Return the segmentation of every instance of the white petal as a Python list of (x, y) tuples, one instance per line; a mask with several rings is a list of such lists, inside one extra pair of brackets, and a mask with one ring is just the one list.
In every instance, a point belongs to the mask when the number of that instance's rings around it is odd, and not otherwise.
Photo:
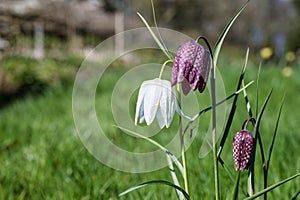
[(145, 121), (144, 112), (144, 107), (143, 102), (140, 108), (139, 116), (140, 118), (139, 123), (143, 123)]
[(156, 115), (157, 120), (160, 128), (161, 130), (165, 125), (166, 127), (166, 120), (163, 116), (161, 108), (158, 108)]
[[(145, 93), (146, 91), (144, 87), (143, 86), (142, 88), (143, 84), (140, 88), (138, 96), (138, 98), (136, 106), (135, 121), (135, 125), (137, 125), (138, 117), (143, 118), (144, 114), (144, 99)], [(140, 122), (141, 124), (141, 120), (140, 118)]]
[(169, 102), (167, 115), (167, 125), (165, 126), (169, 127), (172, 121), (175, 111), (175, 107), (176, 95), (175, 90), (173, 87), (169, 93), (169, 100), (170, 98)]
[(161, 83), (161, 87), (162, 91), (160, 101), (160, 112), (164, 121), (164, 124), (168, 124), (168, 109), (170, 102), (169, 95), (171, 88), (170, 82), (166, 81), (167, 80), (162, 80)]
[(167, 129), (170, 125), (172, 121), (174, 115), (175, 109), (175, 98), (174, 88), (173, 90), (169, 81), (163, 80), (164, 82), (164, 90), (161, 98), (161, 102), (163, 101), (164, 103), (161, 107), (162, 113), (165, 120), (166, 127)]
[(144, 114), (147, 125), (149, 125), (153, 122), (154, 118), (155, 118), (159, 103), (161, 94), (161, 86), (159, 81), (156, 81), (160, 79), (153, 79), (155, 80), (145, 81), (143, 84), (145, 85), (145, 89), (147, 90), (144, 97)]

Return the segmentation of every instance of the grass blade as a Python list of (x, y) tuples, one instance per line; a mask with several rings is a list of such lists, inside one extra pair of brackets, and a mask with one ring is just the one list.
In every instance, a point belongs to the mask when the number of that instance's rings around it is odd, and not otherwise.
[(291, 198), (291, 200), (296, 200), (298, 196), (300, 193), (300, 188), (299, 190), (295, 192), (295, 193)]
[[(175, 170), (173, 166), (173, 164), (172, 160), (168, 154), (167, 155), (167, 159), (170, 172), (172, 180), (173, 180), (174, 185), (179, 186), (180, 188), (180, 184), (177, 177)], [(176, 188), (175, 192), (176, 191), (177, 196), (179, 200), (184, 200), (185, 198), (183, 194), (178, 190)]]
[(234, 22), (241, 13), (245, 8), (249, 2), (249, 0), (247, 0), (243, 5), (236, 13), (231, 19), (224, 29), (217, 41), (214, 48), (214, 56), (213, 54), (214, 60), (214, 64), (216, 67), (217, 63), (218, 57), (224, 40), (229, 30), (233, 24)]
[(232, 200), (237, 200), (238, 198), (239, 185), (240, 179), (240, 171), (238, 171), (237, 177), (235, 182), (233, 191), (232, 196)]
[(273, 185), (259, 192), (258, 192), (252, 196), (244, 199), (245, 200), (251, 200), (256, 198), (264, 194), (265, 193), (270, 191), (282, 185), (287, 182), (292, 180), (298, 177), (299, 175), (300, 177), (300, 173), (299, 173), (297, 174), (296, 174), (288, 178)]
[(151, 0), (152, 13), (153, 17), (154, 24), (158, 35), (163, 47), (166, 51), (168, 54), (172, 59), (173, 61), (173, 56), (170, 54), (168, 49), (165, 44), (163, 39), (162, 38), (161, 34), (158, 28), (156, 17), (154, 4), (153, 0)]
[[(238, 99), (239, 94), (240, 93), (236, 94), (234, 99), (233, 102), (225, 128), (223, 135), (221, 139), (221, 140), (217, 156), (220, 157), (224, 146), (229, 133), (232, 122), (235, 114), (236, 108), (238, 106), (236, 106)], [(241, 91), (241, 87), (243, 82), (244, 76), (246, 71), (248, 58), (249, 53), (249, 49), (247, 49), (247, 50), (244, 63), (239, 79), (237, 86), (237, 91)], [(245, 85), (242, 89), (244, 92), (245, 90)]]
[(183, 167), (176, 157), (177, 156), (175, 156), (167, 149), (163, 146), (157, 142), (153, 140), (150, 138), (144, 136), (138, 133), (125, 128), (120, 126), (114, 125), (116, 127), (122, 130), (132, 134), (135, 136), (140, 137), (142, 139), (146, 140), (159, 148), (166, 153), (175, 164), (178, 168), (181, 173), (183, 174)]
[(185, 192), (185, 190), (180, 187), (177, 186), (170, 182), (163, 180), (151, 180), (153, 181), (148, 181), (140, 184), (136, 186), (134, 186), (119, 194), (119, 196), (122, 196), (140, 188), (153, 184), (159, 184), (169, 186), (175, 188), (175, 189), (180, 191), (184, 196), (186, 200), (189, 200), (190, 199), (189, 195)]
[[(252, 156), (251, 161), (248, 178), (248, 192), (251, 197), (254, 193), (254, 187), (255, 189), (254, 182), (255, 184), (254, 177), (254, 169), (255, 157), (256, 149), (257, 139), (259, 139), (259, 144), (261, 149), (261, 153), (263, 165), (263, 167), (265, 163), (263, 147), (259, 132), (259, 128), (261, 120), (267, 104), (270, 98), (272, 93), (272, 89), (271, 89), (265, 101), (259, 114), (258, 115), (257, 120), (254, 127), (254, 131), (253, 135), (254, 139), (253, 152)], [(263, 169), (265, 174), (265, 166)]]
[(277, 133), (279, 122), (281, 115), (284, 102), (284, 97), (281, 103), (277, 119), (275, 128), (271, 144), (269, 150), (269, 152), (267, 153), (269, 153), (267, 161), (267, 171), (269, 168), (270, 162), (273, 149), (275, 141), (275, 140)]
[(254, 137), (256, 137), (256, 134), (259, 129), (260, 123), (264, 112), (269, 100), (270, 100), (271, 95), (272, 93), (272, 89), (271, 89), (265, 101), (259, 114), (258, 113), (257, 121), (255, 127)]
[[(247, 84), (247, 85), (233, 93), (224, 99), (220, 101), (217, 104), (216, 102), (216, 106), (218, 106), (227, 101), (236, 96), (245, 89), (251, 85), (254, 81), (252, 81)], [(197, 113), (191, 120), (190, 123), (194, 121), (203, 114), (211, 110), (212, 108), (212, 106), (210, 106), (206, 108)]]
[(257, 76), (256, 89), (256, 111), (255, 109), (256, 116), (257, 118), (258, 113), (258, 109), (259, 99), (259, 95), (258, 91), (259, 85), (259, 81), (261, 69), (261, 63), (260, 63)]
[(158, 45), (159, 47), (165, 54), (170, 60), (173, 60), (172, 56), (170, 54), (167, 49), (164, 48), (164, 46), (160, 41), (152, 30), (151, 28), (143, 16), (139, 13), (137, 13), (138, 15), (141, 19), (145, 25), (155, 41)]
[[(221, 34), (214, 48), (213, 57), (214, 57), (211, 72), (211, 90), (212, 110), (212, 141), (214, 145), (213, 151), (214, 161), (215, 189), (216, 200), (220, 199), (219, 198), (219, 179), (218, 174), (219, 150), (217, 149), (216, 138), (216, 104), (215, 77), (215, 73), (219, 54), (224, 40), (230, 28), (234, 22), (247, 5), (249, 1), (249, 0), (238, 10), (238, 11), (229, 22)], [(227, 134), (225, 138), (226, 139), (227, 138)]]
[[(180, 187), (180, 186), (173, 164), (173, 161), (177, 167), (182, 175), (183, 177), (184, 171), (183, 167), (181, 164), (175, 156), (167, 149), (161, 145), (157, 142), (151, 139), (140, 134), (122, 127), (118, 126), (115, 127), (122, 129), (120, 130), (126, 131), (134, 135), (146, 140), (151, 143), (158, 147), (163, 151), (166, 153), (167, 160), (169, 168), (174, 185)], [(179, 200), (183, 200), (185, 199), (183, 195), (180, 191), (176, 189), (176, 193), (179, 199)], [(140, 187), (136, 188), (137, 189)]]
[[(268, 172), (270, 164), (271, 157), (275, 141), (275, 140), (277, 133), (279, 122), (283, 106), (284, 102), (284, 97), (281, 103), (277, 119), (275, 128), (271, 144), (269, 149), (267, 161), (266, 165), (264, 169), (264, 189), (267, 188), (268, 182)], [(264, 199), (267, 199), (267, 193), (264, 194)]]

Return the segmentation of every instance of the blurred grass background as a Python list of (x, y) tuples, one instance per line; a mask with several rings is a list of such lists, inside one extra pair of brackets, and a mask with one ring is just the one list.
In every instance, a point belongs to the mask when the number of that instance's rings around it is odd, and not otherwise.
[[(106, 166), (95, 159), (85, 148), (77, 135), (72, 114), (72, 94), (74, 78), (85, 56), (97, 45), (107, 37), (124, 30), (144, 26), (135, 14), (139, 10), (150, 23), (152, 16), (150, 1), (130, 0), (119, 1), (103, 0), (75, 0), (37, 1), (1, 0), (0, 5), (0, 199), (105, 199), (176, 199), (175, 191), (170, 187), (153, 185), (138, 190), (120, 198), (118, 194), (130, 187), (149, 180), (162, 179), (171, 181), (169, 170), (165, 168), (151, 173), (133, 174), (117, 171)], [(259, 82), (259, 108), (270, 89), (274, 90), (261, 123), (261, 132), (266, 152), (270, 144), (281, 100), (285, 94), (285, 101), (269, 172), (269, 185), (278, 182), (300, 171), (299, 147), (300, 141), (298, 123), (300, 117), (299, 104), (300, 79), (299, 27), (300, 0), (269, 0), (267, 1), (252, 1), (228, 34), (227, 43), (221, 53), (219, 68), (225, 85), (227, 95), (234, 93), (246, 51), (245, 47), (250, 46), (250, 58), (245, 78), (246, 82), (257, 79), (258, 65), (262, 59), (261, 75)], [(230, 18), (245, 0), (236, 0), (232, 3), (221, 3), (216, 0), (193, 0), (185, 1), (155, 0), (158, 22), (159, 26), (178, 30), (195, 38), (199, 35), (206, 35), (210, 41), (215, 41)], [(105, 73), (97, 89), (96, 102), (97, 116), (109, 139), (115, 144), (127, 150), (138, 152), (156, 148), (144, 141), (129, 137), (113, 126), (114, 122), (110, 107), (112, 89), (119, 78), (139, 62), (148, 63), (163, 63), (165, 59), (159, 51), (145, 50), (134, 54), (133, 64), (120, 59), (114, 62)], [(214, 194), (212, 153), (203, 159), (198, 157), (204, 131), (208, 126), (210, 111), (201, 117), (200, 130), (187, 153), (190, 193), (193, 199), (212, 199)], [(232, 142), (233, 135), (240, 130), (243, 122), (248, 117), (242, 94), (239, 99), (237, 111), (222, 157), (233, 173)], [(300, 182), (299, 178), (268, 193), (270, 199), (288, 199), (295, 193), (300, 191)], [(152, 138), (163, 144), (168, 143), (173, 137), (179, 117), (175, 117), (171, 128), (163, 131)], [(220, 166), (222, 200), (231, 192), (233, 184)], [(263, 179), (260, 156), (257, 156), (256, 192), (262, 189)], [(256, 106), (256, 82), (247, 89), (253, 110)], [(204, 108), (210, 104), (208, 89), (204, 93), (198, 96), (200, 107)], [(241, 182), (241, 198), (246, 190), (247, 172), (243, 172)], [(133, 118), (137, 93), (134, 93), (129, 106)], [(43, 56), (34, 56), (35, 50), (43, 51)], [(40, 49), (35, 46), (40, 43)], [(231, 100), (227, 104), (229, 109)]]
[[(102, 164), (89, 154), (82, 144), (76, 132), (72, 116), (72, 96), (73, 78), (83, 59), (76, 57), (61, 59), (47, 58), (40, 62), (23, 56), (9, 55), (2, 60), (4, 70), (15, 69), (22, 71), (22, 66), (26, 67), (25, 74), (13, 72), (16, 76), (12, 80), (18, 84), (20, 80), (35, 80), (38, 84), (33, 87), (39, 87), (41, 82), (48, 86), (38, 95), (33, 92), (29, 92), (22, 98), (11, 102), (0, 110), (0, 199), (176, 199), (174, 190), (165, 186), (150, 186), (131, 193), (121, 198), (117, 197), (119, 193), (131, 186), (150, 180), (162, 179), (171, 181), (169, 170), (165, 168), (155, 172), (140, 174), (133, 174), (116, 171)], [(261, 106), (269, 90), (274, 89), (271, 99), (261, 124), (261, 132), (266, 151), (270, 144), (281, 99), (285, 94), (285, 102), (272, 158), (269, 179), (269, 185), (299, 172), (300, 167), (299, 150), (300, 141), (298, 123), (300, 117), (298, 95), (300, 88), (300, 70), (296, 67), (290, 68), (290, 73), (286, 74), (284, 68), (276, 66), (272, 63), (264, 63), (261, 69), (261, 74), (259, 82), (259, 106)], [(202, 138), (199, 133), (187, 153), (187, 157), (191, 199), (213, 199), (213, 170), (211, 153), (203, 159), (199, 159), (198, 154)], [(243, 51), (238, 51), (234, 48), (227, 47), (222, 52), (219, 68), (226, 87), (226, 93), (230, 95), (235, 89), (243, 61)], [(107, 120), (101, 121), (107, 135), (115, 144), (122, 144), (123, 148), (139, 151), (139, 146), (144, 144), (144, 141), (133, 139), (123, 134), (112, 125), (111, 112), (108, 106), (102, 106), (99, 118), (107, 116)], [(111, 66), (102, 80), (104, 84), (100, 86), (96, 99), (109, 101), (114, 84), (131, 67), (121, 62), (117, 62)], [(240, 95), (238, 109), (222, 157), (234, 174), (231, 145), (233, 136), (240, 128), (247, 115), (244, 100)], [(287, 199), (299, 190), (299, 178), (269, 193), (269, 199)], [(220, 166), (222, 199), (231, 192), (233, 184)], [(256, 79), (258, 68), (256, 57), (252, 55), (245, 78), (247, 82)], [(154, 137), (163, 144), (169, 141), (174, 135), (170, 129)], [(257, 191), (262, 189), (262, 171), (257, 160)], [(247, 90), (254, 109), (256, 88), (254, 84)], [(242, 175), (242, 190), (246, 192), (246, 179), (247, 175), (245, 171)], [(203, 98), (204, 104), (209, 105), (207, 89), (202, 96), (198, 95), (200, 99)], [(149, 54), (144, 58), (150, 61), (157, 61), (157, 55)], [(199, 128), (207, 126), (207, 116), (201, 123)], [(45, 75), (43, 70), (51, 72), (51, 76)], [(14, 64), (21, 68), (13, 68)]]

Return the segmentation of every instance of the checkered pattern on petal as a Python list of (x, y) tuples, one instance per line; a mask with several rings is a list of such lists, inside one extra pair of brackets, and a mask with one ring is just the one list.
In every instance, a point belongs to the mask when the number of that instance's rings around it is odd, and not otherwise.
[[(189, 88), (194, 90), (198, 89), (202, 93), (204, 89), (208, 78), (208, 74), (210, 69), (210, 55), (209, 51), (195, 41), (192, 40), (180, 46), (177, 51), (176, 54), (173, 65), (171, 83), (173, 87), (177, 83), (183, 83), (185, 79), (189, 84)], [(189, 92), (187, 85), (181, 87), (184, 87), (186, 92)]]
[(253, 140), (254, 140), (250, 132), (246, 130), (241, 130), (235, 134), (233, 141), (233, 155), (235, 168), (238, 172), (238, 170), (242, 171), (246, 169), (248, 165), (252, 153), (253, 147)]

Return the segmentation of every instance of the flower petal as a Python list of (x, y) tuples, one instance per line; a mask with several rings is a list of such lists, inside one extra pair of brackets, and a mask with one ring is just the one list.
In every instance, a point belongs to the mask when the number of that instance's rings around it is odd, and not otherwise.
[(233, 154), (235, 167), (236, 171), (240, 170), (241, 171), (245, 170), (247, 167), (252, 153), (253, 147), (253, 140), (254, 140), (250, 132), (246, 130), (241, 130), (235, 134), (233, 142)]
[(182, 82), (182, 90), (184, 95), (186, 96), (189, 92), (191, 89), (190, 85), (188, 81), (189, 80), (184, 79)]
[(174, 59), (172, 70), (171, 85), (174, 86), (177, 82), (178, 74), (179, 70), (179, 66), (180, 56), (176, 56)]
[[(198, 89), (200, 93), (204, 91), (208, 77), (211, 62), (210, 53), (207, 49), (202, 46), (195, 41), (192, 40), (184, 44), (179, 47), (176, 53), (173, 66), (172, 71), (171, 85), (173, 86), (177, 83), (182, 83), (182, 88), (186, 96), (191, 89), (195, 90)], [(185, 83), (183, 82), (188, 82), (189, 86)]]
[(153, 79), (155, 80), (146, 81), (141, 85), (144, 86), (147, 91), (144, 98), (144, 114), (147, 125), (150, 125), (153, 121), (156, 115), (157, 110), (160, 103), (161, 91), (161, 85), (159, 79)]
[(198, 79), (197, 87), (200, 93), (202, 93), (204, 90), (205, 89), (209, 74), (209, 73), (211, 66), (211, 59), (210, 52), (206, 49), (205, 48), (204, 54), (202, 60), (202, 65), (200, 67), (200, 72), (201, 74)]
[(162, 80), (161, 83), (161, 93), (159, 109), (158, 110), (161, 115), (162, 119), (164, 122), (164, 124), (167, 124), (167, 112), (168, 108), (167, 108), (169, 103), (168, 94), (169, 90), (171, 90), (171, 88), (169, 82), (165, 80)]
[(161, 130), (166, 124), (166, 120), (163, 116), (162, 109), (160, 108), (162, 107), (158, 108), (156, 115), (157, 120), (160, 128)]
[(168, 128), (170, 125), (172, 121), (175, 111), (175, 105), (176, 97), (175, 88), (172, 88), (168, 94), (168, 102), (169, 102), (167, 106), (167, 122), (166, 127)]
[(145, 121), (144, 112), (144, 107), (143, 102), (144, 102), (143, 100), (141, 107), (140, 108), (140, 112), (139, 116), (140, 118), (139, 123), (143, 123)]
[(144, 117), (144, 99), (145, 93), (146, 91), (144, 86), (142, 85), (140, 88), (138, 96), (138, 98), (136, 106), (135, 121), (135, 125), (137, 125), (138, 118), (140, 117), (140, 122), (141, 123), (144, 121), (142, 120), (141, 119), (145, 118)]
[[(160, 107), (158, 111), (159, 113), (159, 110), (162, 116), (160, 116), (164, 119), (164, 123), (168, 129), (172, 121), (173, 116), (175, 111), (175, 108), (174, 99), (172, 103), (172, 100), (173, 96), (172, 92), (172, 88), (170, 82), (165, 80), (161, 80), (162, 90), (162, 92), (160, 100)], [(160, 117), (159, 115), (158, 117)], [(174, 91), (174, 88), (173, 89)]]

